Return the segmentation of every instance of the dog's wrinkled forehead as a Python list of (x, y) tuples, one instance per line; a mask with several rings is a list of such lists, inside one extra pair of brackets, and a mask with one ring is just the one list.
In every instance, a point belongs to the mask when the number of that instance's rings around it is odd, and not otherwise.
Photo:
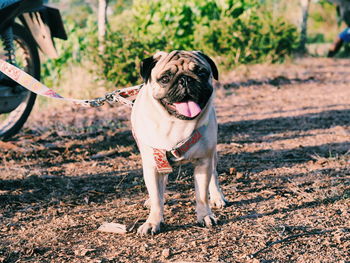
[(144, 59), (141, 64), (141, 69), (140, 73), (146, 83), (150, 78), (152, 74), (155, 77), (160, 75), (163, 71), (170, 71), (174, 75), (179, 72), (192, 72), (200, 68), (205, 68), (212, 72), (214, 79), (218, 80), (218, 71), (216, 66), (213, 60), (201, 52), (197, 51), (190, 51), (176, 50), (169, 53), (163, 52), (158, 52), (151, 57)]
[[(204, 67), (210, 70), (210, 66), (205, 59), (198, 54), (194, 52), (184, 51), (174, 51), (168, 54), (163, 52), (159, 55), (161, 56), (158, 62), (155, 66), (156, 72), (160, 73), (164, 71), (170, 70), (171, 73), (175, 74), (178, 72), (189, 71), (193, 71), (199, 67)], [(158, 55), (156, 53), (155, 57)]]

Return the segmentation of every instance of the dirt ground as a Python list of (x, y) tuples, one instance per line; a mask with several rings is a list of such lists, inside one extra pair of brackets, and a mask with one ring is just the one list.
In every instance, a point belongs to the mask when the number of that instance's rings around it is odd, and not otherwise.
[[(241, 68), (222, 77), (218, 86), (216, 103), (219, 125), (218, 151), (219, 155), (218, 171), (223, 191), (230, 203), (225, 209), (213, 209), (221, 223), (211, 230), (196, 225), (193, 179), (191, 167), (185, 165), (171, 174), (166, 196), (165, 225), (162, 232), (152, 237), (138, 237), (135, 230), (147, 218), (148, 210), (143, 205), (147, 195), (141, 172), (140, 156), (130, 131), (129, 109), (124, 106), (85, 109), (67, 105), (41, 113), (37, 111), (33, 113), (24, 130), (11, 141), (0, 143), (0, 262), (240, 262), (264, 263), (281, 262), (350, 262), (350, 59), (306, 58), (280, 65), (259, 65)], [(105, 222), (113, 222), (127, 225), (129, 232), (123, 235), (99, 232), (98, 227)]]

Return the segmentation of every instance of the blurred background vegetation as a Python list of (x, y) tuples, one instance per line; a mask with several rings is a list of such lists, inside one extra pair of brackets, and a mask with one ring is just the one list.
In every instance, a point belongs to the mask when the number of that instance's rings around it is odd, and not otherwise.
[[(57, 87), (74, 78), (80, 88), (88, 81), (96, 82), (106, 90), (137, 84), (141, 82), (138, 72), (140, 61), (159, 50), (169, 51), (175, 49), (200, 50), (213, 57), (222, 72), (228, 71), (241, 64), (282, 62), (296, 51), (300, 39), (299, 32), (301, 13), (299, 0), (196, 0), (192, 1), (184, 0), (151, 1), (143, 0), (110, 0), (107, 11), (108, 19), (108, 26), (104, 52), (101, 55), (98, 51), (97, 24), (98, 0), (58, 0), (49, 2), (59, 8), (62, 14), (68, 36), (68, 41), (56, 41), (56, 45), (59, 51), (60, 57), (54, 60), (48, 58), (43, 65), (43, 79), (47, 85)], [(311, 1), (308, 25), (308, 46), (312, 49), (313, 45), (329, 45), (344, 26), (337, 21), (335, 7), (325, 0)], [(87, 89), (82, 96), (96, 97), (96, 90)], [(77, 96), (74, 92), (79, 87), (70, 87), (70, 96)]]

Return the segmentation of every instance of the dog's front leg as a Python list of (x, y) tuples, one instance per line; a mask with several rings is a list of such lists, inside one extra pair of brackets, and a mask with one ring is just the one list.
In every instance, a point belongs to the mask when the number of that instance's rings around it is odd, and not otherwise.
[[(164, 195), (166, 190), (166, 186), (168, 181), (168, 174), (164, 174), (163, 179), (164, 180), (163, 187), (163, 203), (165, 203), (165, 200)], [(145, 207), (150, 208), (151, 206), (151, 201), (149, 197), (145, 202), (144, 205)]]
[(152, 234), (159, 232), (160, 228), (160, 224), (164, 221), (163, 217), (164, 205), (164, 187), (165, 175), (159, 174), (156, 170), (156, 168), (146, 164), (144, 164), (143, 169), (145, 183), (149, 194), (150, 208), (150, 213), (145, 223), (139, 227), (138, 232), (141, 235), (145, 235), (149, 233)]
[(211, 179), (213, 167), (213, 163), (211, 158), (201, 160), (196, 164), (194, 172), (195, 185), (196, 199), (196, 206), (197, 220), (199, 223), (209, 227), (216, 224), (217, 220), (211, 210), (209, 204), (209, 184)]

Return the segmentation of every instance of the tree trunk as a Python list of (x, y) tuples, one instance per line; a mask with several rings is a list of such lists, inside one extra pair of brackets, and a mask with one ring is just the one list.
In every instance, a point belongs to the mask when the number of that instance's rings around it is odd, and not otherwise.
[(108, 0), (99, 0), (98, 15), (98, 34), (99, 46), (98, 48), (101, 55), (104, 54), (105, 48), (106, 27), (107, 19), (106, 13), (107, 11)]
[(299, 52), (304, 53), (306, 53), (306, 49), (307, 33), (307, 23), (310, 0), (300, 0), (301, 9), (302, 13), (302, 17), (301, 21), (300, 32), (301, 36), (299, 46)]

